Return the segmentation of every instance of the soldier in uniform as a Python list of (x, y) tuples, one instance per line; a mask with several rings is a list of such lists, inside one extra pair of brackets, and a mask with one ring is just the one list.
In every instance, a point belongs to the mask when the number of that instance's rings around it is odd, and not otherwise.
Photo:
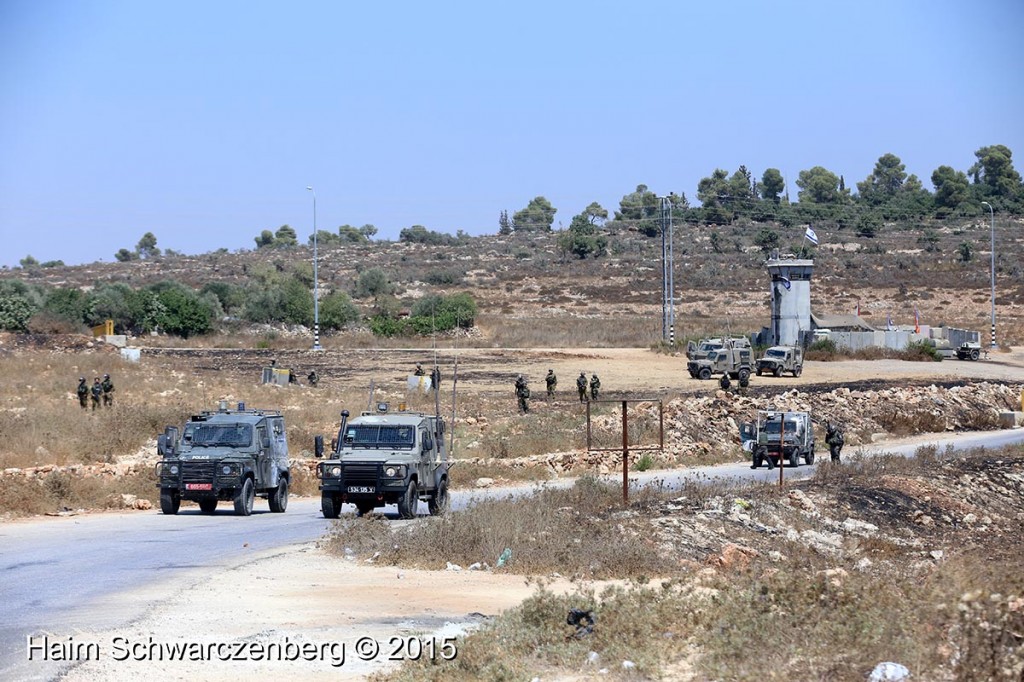
[(307, 379), (310, 386), (315, 387), (318, 385), (319, 377), (315, 369), (314, 369), (308, 374)]
[(518, 406), (521, 413), (528, 413), (529, 409), (528, 401), (530, 394), (526, 379), (520, 374), (517, 378), (515, 384), (515, 390), (518, 401)]
[(553, 399), (556, 386), (557, 386), (557, 378), (552, 369), (549, 369), (545, 379), (547, 393), (547, 397), (549, 401)]
[(91, 397), (91, 407), (93, 411), (99, 408), (103, 390), (100, 378), (96, 376), (90, 391)]
[(88, 406), (89, 388), (84, 377), (80, 377), (78, 386), (77, 387), (77, 394), (81, 408), (86, 410)]
[(441, 373), (439, 367), (435, 365), (431, 373), (431, 389), (436, 391), (439, 390), (441, 378)]
[(592, 400), (597, 400), (601, 386), (598, 376), (594, 373), (591, 378), (590, 383), (590, 391)]
[(724, 391), (728, 392), (731, 387), (731, 381), (728, 372), (724, 372), (720, 380), (720, 388)]
[(106, 407), (111, 407), (113, 403), (113, 394), (115, 389), (109, 374), (105, 374), (101, 383), (101, 385), (103, 392), (103, 405)]
[(579, 377), (577, 378), (576, 383), (580, 402), (586, 402), (588, 398), (587, 391), (587, 380), (584, 372), (581, 372)]
[(841, 425), (830, 422), (826, 422), (826, 444), (829, 445), (831, 462), (841, 463), (841, 451), (844, 444), (844, 437)]
[(414, 373), (414, 376), (425, 376), (425, 372), (422, 367), (421, 363), (417, 363), (416, 366)]

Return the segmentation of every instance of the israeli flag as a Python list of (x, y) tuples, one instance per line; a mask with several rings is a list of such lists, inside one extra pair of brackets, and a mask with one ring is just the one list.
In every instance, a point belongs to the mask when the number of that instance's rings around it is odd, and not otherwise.
[(807, 226), (805, 234), (805, 238), (807, 239), (815, 245), (818, 245), (819, 241), (817, 236), (815, 232), (811, 226)]
[(787, 291), (791, 289), (791, 283), (789, 279), (785, 277), (780, 275), (778, 280), (781, 284)]

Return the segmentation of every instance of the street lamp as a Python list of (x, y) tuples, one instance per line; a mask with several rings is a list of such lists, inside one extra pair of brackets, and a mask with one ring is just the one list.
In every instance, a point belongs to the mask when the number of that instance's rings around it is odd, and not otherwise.
[(991, 239), (991, 350), (997, 349), (996, 338), (995, 288), (995, 246), (994, 223), (994, 210), (990, 202), (982, 201), (982, 204), (988, 206), (990, 213)]
[(316, 211), (316, 195), (313, 186), (307, 186), (306, 189), (312, 192), (313, 200), (313, 247), (314, 307), (314, 333), (313, 350), (322, 350), (319, 340), (319, 308), (318, 285), (318, 263), (317, 240)]

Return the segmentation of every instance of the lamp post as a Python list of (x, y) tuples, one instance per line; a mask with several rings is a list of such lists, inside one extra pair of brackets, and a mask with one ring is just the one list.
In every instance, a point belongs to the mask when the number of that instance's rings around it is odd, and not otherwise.
[(322, 350), (319, 340), (319, 308), (318, 285), (318, 263), (317, 240), (316, 209), (316, 195), (313, 186), (307, 186), (307, 190), (312, 192), (313, 200), (313, 266), (314, 288), (313, 296), (314, 298), (314, 333), (313, 350)]
[(995, 288), (995, 246), (994, 223), (994, 210), (990, 202), (982, 201), (982, 204), (988, 206), (990, 213), (991, 241), (991, 350), (997, 349), (996, 336)]

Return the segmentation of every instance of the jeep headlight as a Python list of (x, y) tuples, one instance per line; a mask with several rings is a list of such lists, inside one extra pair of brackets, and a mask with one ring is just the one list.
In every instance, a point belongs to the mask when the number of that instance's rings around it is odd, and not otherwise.
[(226, 477), (237, 476), (240, 472), (240, 467), (236, 464), (227, 463), (222, 465), (220, 469), (220, 474)]
[(391, 478), (404, 478), (404, 467), (396, 465), (390, 465), (385, 468), (384, 473), (386, 477)]
[(339, 465), (335, 465), (328, 468), (328, 474), (332, 477), (340, 477), (342, 473), (342, 469)]
[(171, 475), (177, 475), (179, 471), (179, 467), (178, 464), (171, 464), (166, 466), (165, 471)]

